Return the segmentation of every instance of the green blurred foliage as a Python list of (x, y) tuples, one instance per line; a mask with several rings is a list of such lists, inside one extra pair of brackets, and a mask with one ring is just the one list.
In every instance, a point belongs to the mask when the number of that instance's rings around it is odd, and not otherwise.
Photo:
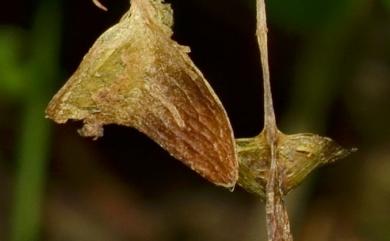
[(269, 17), (273, 24), (291, 31), (303, 33), (312, 31), (321, 30), (325, 26), (331, 22), (333, 22), (346, 12), (350, 10), (346, 7), (355, 1), (353, 0), (330, 0), (326, 1), (318, 0), (295, 0), (291, 1), (277, 0), (268, 0)]
[(32, 30), (24, 32), (12, 27), (3, 28), (0, 32), (0, 91), (2, 97), (16, 101), (21, 108), (20, 115), (21, 119), (18, 134), (17, 146), (14, 150), (17, 154), (15, 159), (17, 169), (14, 182), (14, 195), (11, 216), (11, 227), (9, 235), (9, 239), (13, 241), (40, 240), (39, 235), (43, 195), (45, 187), (46, 168), (50, 145), (50, 131), (48, 123), (44, 118), (44, 109), (49, 98), (52, 84), (59, 72), (58, 60), (60, 41), (60, 20), (58, 2), (54, 1), (41, 1), (34, 18)]
[(389, 11), (390, 9), (390, 0), (382, 0), (384, 4), (388, 9)]
[(0, 93), (3, 98), (11, 98), (16, 99), (23, 96), (25, 86), (23, 83), (24, 78), (26, 75), (26, 68), (25, 70), (26, 61), (23, 61), (22, 53), (24, 44), (23, 41), (25, 34), (23, 31), (15, 27), (9, 27), (1, 27), (0, 32)]

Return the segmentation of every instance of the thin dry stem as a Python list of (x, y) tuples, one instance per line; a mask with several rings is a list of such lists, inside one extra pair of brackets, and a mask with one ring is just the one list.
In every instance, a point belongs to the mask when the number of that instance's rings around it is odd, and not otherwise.
[(264, 0), (257, 0), (257, 37), (258, 43), (260, 50), (262, 69), (263, 74), (264, 94), (264, 109), (265, 115), (264, 124), (264, 128), (271, 132), (271, 136), (276, 136), (276, 123), (274, 111), (271, 91), (270, 78), (270, 74), (268, 60), (268, 48), (267, 31), (266, 12)]
[(271, 163), (268, 175), (266, 190), (266, 209), (267, 227), (268, 241), (292, 241), (293, 239), (290, 230), (290, 226), (287, 212), (286, 207), (283, 200), (283, 195), (281, 185), (282, 185), (281, 176), (276, 160), (275, 146), (271, 146)]
[(257, 38), (260, 51), (263, 75), (264, 95), (264, 130), (266, 134), (267, 142), (270, 148), (271, 156), (270, 166), (268, 172), (266, 191), (266, 209), (268, 241), (292, 241), (288, 216), (283, 199), (282, 184), (282, 173), (280, 172), (275, 151), (277, 147), (278, 130), (276, 124), (272, 98), (270, 79), (270, 75), (268, 59), (267, 21), (266, 20), (266, 9), (264, 0), (257, 0)]

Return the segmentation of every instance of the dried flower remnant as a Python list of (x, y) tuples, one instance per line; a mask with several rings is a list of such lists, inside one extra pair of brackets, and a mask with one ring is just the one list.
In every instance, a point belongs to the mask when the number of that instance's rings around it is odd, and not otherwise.
[(305, 134), (285, 135), (277, 129), (272, 99), (268, 61), (267, 30), (265, 4), (264, 0), (257, 0), (257, 36), (261, 57), (261, 61), (263, 73), (264, 97), (264, 129), (257, 137), (236, 140), (239, 159), (239, 177), (238, 184), (248, 191), (259, 195), (266, 203), (266, 211), (268, 238), (269, 241), (291, 241), (293, 240), (290, 230), (290, 226), (286, 208), (284, 203), (283, 198), (288, 192), (301, 183), (306, 176), (315, 168), (320, 165), (328, 163), (344, 157), (351, 153), (352, 150), (347, 150), (343, 148), (330, 139), (313, 134)]
[(220, 101), (201, 73), (188, 56), (189, 48), (180, 45), (171, 39), (173, 19), (171, 7), (160, 0), (132, 0), (130, 9), (119, 22), (100, 36), (86, 55), (77, 70), (57, 94), (53, 97), (46, 110), (47, 117), (58, 123), (64, 123), (70, 120), (83, 120), (84, 127), (78, 132), (82, 135), (97, 138), (103, 136), (103, 125), (116, 124), (135, 128), (147, 135), (172, 155), (215, 184), (230, 188), (234, 187), (238, 177), (238, 164), (233, 133), (228, 117)]

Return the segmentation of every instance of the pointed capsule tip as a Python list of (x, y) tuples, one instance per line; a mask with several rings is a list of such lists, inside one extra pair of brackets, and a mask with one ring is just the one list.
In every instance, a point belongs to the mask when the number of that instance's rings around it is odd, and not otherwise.
[(103, 4), (98, 1), (100, 0), (92, 0), (92, 1), (94, 4), (96, 6), (104, 11), (108, 11), (108, 10)]

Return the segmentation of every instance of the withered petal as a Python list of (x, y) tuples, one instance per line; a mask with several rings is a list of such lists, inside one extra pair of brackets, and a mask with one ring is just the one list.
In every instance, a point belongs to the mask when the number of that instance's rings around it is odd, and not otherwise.
[(215, 184), (227, 187), (234, 187), (238, 177), (238, 164), (233, 133), (228, 117), (220, 101), (201, 73), (188, 56), (189, 48), (180, 45), (171, 39), (172, 11), (169, 5), (163, 3), (159, 0), (133, 0), (130, 9), (118, 23), (101, 35), (86, 55), (77, 70), (57, 94), (53, 97), (46, 110), (47, 116), (58, 123), (64, 123), (68, 120), (83, 120), (85, 126), (79, 131), (83, 136), (100, 137), (103, 133), (103, 125), (115, 124), (133, 127), (150, 137), (173, 156)]

